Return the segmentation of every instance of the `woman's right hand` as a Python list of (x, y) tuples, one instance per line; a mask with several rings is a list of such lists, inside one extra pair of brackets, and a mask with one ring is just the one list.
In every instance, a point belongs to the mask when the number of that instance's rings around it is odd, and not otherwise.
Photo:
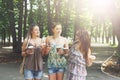
[(45, 50), (45, 54), (48, 54), (50, 52), (51, 48), (51, 46), (46, 46)]
[(27, 56), (26, 52), (24, 51), (22, 51), (22, 55), (23, 57)]
[(90, 55), (88, 56), (89, 60), (88, 58), (88, 62), (87, 66), (90, 66), (88, 67), (92, 66), (93, 62), (94, 60), (95, 62), (96, 56), (92, 55)]
[(41, 51), (42, 55), (46, 55), (50, 52), (51, 48), (51, 46), (49, 45), (41, 45)]
[(96, 56), (92, 55), (91, 54), (89, 58), (94, 61), (96, 58)]

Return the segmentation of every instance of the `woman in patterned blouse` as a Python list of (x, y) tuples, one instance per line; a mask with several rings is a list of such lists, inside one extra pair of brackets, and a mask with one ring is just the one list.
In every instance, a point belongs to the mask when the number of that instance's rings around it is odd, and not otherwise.
[(91, 55), (90, 42), (90, 38), (88, 34), (88, 32), (83, 29), (79, 29), (76, 34), (76, 38), (77, 40), (70, 49), (70, 53), (68, 59), (67, 75), (67, 80), (86, 80), (87, 71), (86, 70), (86, 65), (89, 66), (93, 65), (92, 64), (92, 62), (95, 58), (95, 56)]
[(48, 54), (48, 58), (47, 63), (49, 76), (49, 80), (63, 80), (65, 69), (66, 65), (66, 61), (65, 56), (68, 50), (68, 42), (66, 38), (62, 36), (61, 37), (62, 28), (61, 24), (57, 23), (53, 23), (52, 30), (53, 34), (52, 36), (48, 36), (46, 39), (47, 49), (46, 48), (47, 52), (45, 53), (49, 52)]

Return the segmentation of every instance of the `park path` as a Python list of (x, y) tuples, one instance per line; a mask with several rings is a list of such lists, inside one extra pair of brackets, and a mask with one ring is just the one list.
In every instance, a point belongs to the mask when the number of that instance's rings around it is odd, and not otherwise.
[(88, 69), (88, 73), (87, 80), (120, 80), (120, 78), (111, 76), (112, 75), (108, 75), (102, 72), (101, 70), (101, 66), (103, 62), (111, 56), (112, 56), (114, 52), (114, 48), (108, 47), (108, 45), (93, 45), (93, 54), (97, 57), (96, 60), (95, 60), (93, 65), (91, 65), (93, 66), (86, 69)]
[[(101, 71), (101, 64), (109, 57), (113, 54), (114, 50), (113, 48), (109, 47), (106, 45), (93, 45), (94, 49), (93, 47), (93, 54), (97, 56), (95, 57), (97, 57), (95, 62), (93, 63), (92, 67), (89, 67), (87, 68), (88, 72), (87, 80), (120, 80), (120, 78), (113, 77), (109, 75), (105, 74)], [(24, 80), (23, 75), (19, 74), (19, 67), (20, 63), (0, 63), (0, 80)], [(44, 70), (43, 79), (44, 80), (48, 80), (47, 71), (46, 67)]]

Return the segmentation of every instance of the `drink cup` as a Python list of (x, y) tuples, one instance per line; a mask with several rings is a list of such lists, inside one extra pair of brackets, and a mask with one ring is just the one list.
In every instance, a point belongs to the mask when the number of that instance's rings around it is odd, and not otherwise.
[(97, 58), (93, 55), (90, 55), (90, 57), (93, 61), (94, 60)]
[(34, 52), (34, 46), (28, 46), (27, 50), (27, 54), (33, 54)]
[(57, 52), (59, 52), (61, 48), (57, 48)]
[(28, 49), (33, 49), (35, 47), (33, 46), (28, 46)]

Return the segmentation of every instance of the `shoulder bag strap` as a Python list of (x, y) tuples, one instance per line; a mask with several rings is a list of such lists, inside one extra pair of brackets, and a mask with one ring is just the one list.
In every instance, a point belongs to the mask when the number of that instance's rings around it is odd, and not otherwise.
[[(26, 48), (27, 48), (30, 41), (30, 39), (27, 40)], [(22, 63), (26, 63), (25, 62), (26, 57), (23, 57), (23, 59)]]

